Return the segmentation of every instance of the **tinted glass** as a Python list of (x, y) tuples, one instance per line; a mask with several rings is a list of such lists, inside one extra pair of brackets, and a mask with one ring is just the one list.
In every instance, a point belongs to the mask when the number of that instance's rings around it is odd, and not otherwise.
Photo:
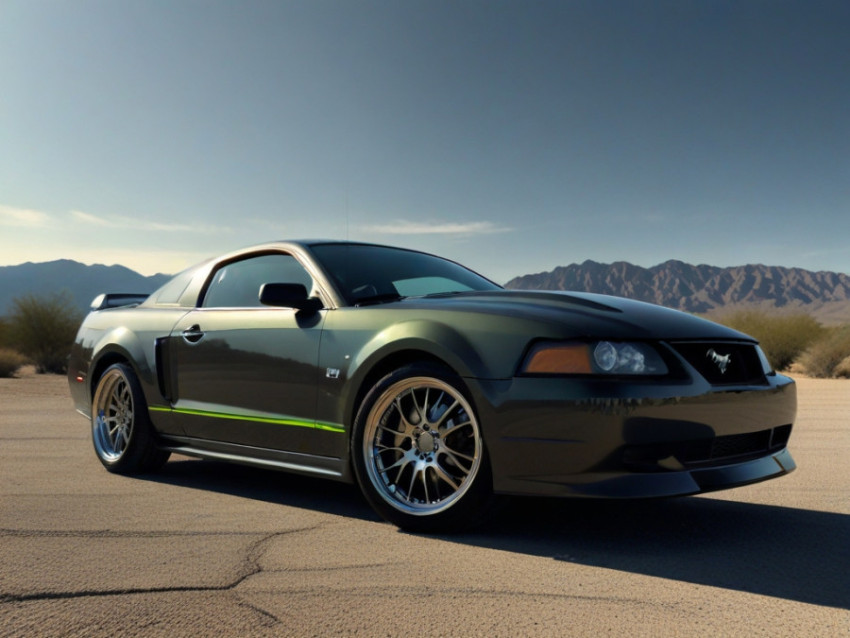
[(280, 254), (268, 254), (228, 264), (218, 269), (214, 274), (203, 301), (203, 307), (261, 307), (259, 300), (259, 290), (262, 285), (268, 283), (292, 283), (303, 284), (309, 292), (313, 286), (313, 280), (296, 259), (290, 255)]
[(195, 267), (182, 271), (153, 294), (157, 304), (177, 304), (181, 296), (191, 281), (196, 271)]
[(500, 289), (497, 285), (456, 263), (431, 255), (395, 248), (353, 244), (322, 244), (310, 247), (329, 276), (350, 305), (375, 297), (398, 295), (403, 296), (447, 293), (474, 290), (491, 290)]

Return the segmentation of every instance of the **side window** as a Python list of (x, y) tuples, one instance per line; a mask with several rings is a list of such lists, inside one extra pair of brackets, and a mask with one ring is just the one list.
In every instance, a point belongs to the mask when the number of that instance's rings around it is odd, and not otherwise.
[(260, 287), (267, 283), (302, 283), (310, 292), (313, 287), (313, 279), (293, 256), (284, 254), (267, 254), (228, 264), (215, 271), (203, 300), (202, 307), (260, 307), (259, 296)]

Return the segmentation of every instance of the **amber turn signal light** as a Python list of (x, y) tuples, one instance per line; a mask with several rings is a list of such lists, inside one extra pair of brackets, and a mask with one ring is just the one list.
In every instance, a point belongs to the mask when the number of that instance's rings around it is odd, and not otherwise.
[(540, 345), (532, 351), (527, 359), (523, 372), (533, 374), (589, 374), (593, 373), (588, 344), (581, 343), (571, 343), (553, 344)]

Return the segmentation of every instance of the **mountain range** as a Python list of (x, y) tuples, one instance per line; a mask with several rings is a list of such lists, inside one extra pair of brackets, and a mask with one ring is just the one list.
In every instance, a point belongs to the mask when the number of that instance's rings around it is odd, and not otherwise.
[[(727, 268), (704, 265), (692, 265), (673, 259), (648, 269), (625, 262), (606, 264), (589, 261), (558, 267), (551, 271), (517, 277), (507, 282), (506, 287), (516, 289), (581, 291), (622, 296), (691, 312), (709, 314), (734, 309), (758, 307), (778, 312), (805, 311), (825, 323), (850, 323), (850, 276), (839, 273), (758, 265), (749, 265)], [(103, 292), (151, 293), (165, 283), (171, 275), (161, 274), (146, 277), (123, 266), (86, 265), (71, 259), (0, 267), (0, 317), (11, 312), (13, 299), (28, 294), (41, 294), (67, 291), (80, 310), (86, 310), (93, 298)]]
[(0, 267), (0, 316), (8, 315), (12, 308), (14, 299), (28, 294), (41, 295), (67, 291), (74, 303), (82, 310), (87, 310), (94, 297), (105, 292), (151, 293), (170, 279), (171, 275), (159, 274), (147, 277), (123, 266), (87, 265), (71, 260), (57, 260), (49, 262), (37, 263), (28, 262), (20, 265)]
[(779, 312), (806, 311), (825, 323), (850, 323), (850, 276), (839, 273), (759, 265), (750, 265), (724, 268), (706, 265), (692, 265), (673, 259), (648, 269), (625, 262), (606, 264), (589, 261), (556, 268), (551, 271), (517, 277), (507, 282), (506, 287), (515, 289), (584, 291), (626, 297), (695, 313), (710, 314), (723, 310), (758, 307)]

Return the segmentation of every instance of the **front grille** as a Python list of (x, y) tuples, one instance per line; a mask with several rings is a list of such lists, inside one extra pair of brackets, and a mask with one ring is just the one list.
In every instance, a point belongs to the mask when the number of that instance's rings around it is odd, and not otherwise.
[(708, 459), (729, 458), (748, 454), (754, 451), (766, 450), (769, 446), (771, 432), (767, 430), (759, 432), (718, 437), (712, 441), (711, 447)]
[(671, 346), (712, 385), (763, 385), (767, 383), (755, 345), (737, 342), (673, 342)]
[(687, 466), (696, 464), (711, 463), (722, 460), (728, 460), (735, 461), (750, 458), (757, 458), (765, 454), (778, 451), (786, 446), (790, 436), (791, 424), (775, 428), (749, 433), (720, 436), (698, 445), (691, 444), (683, 459), (683, 464)]
[(686, 469), (751, 460), (777, 452), (787, 446), (792, 426), (786, 425), (755, 432), (720, 436), (712, 438), (664, 443), (626, 446), (623, 457), (625, 464), (633, 469), (641, 471), (657, 471), (662, 468), (675, 469), (668, 460), (673, 458)]

